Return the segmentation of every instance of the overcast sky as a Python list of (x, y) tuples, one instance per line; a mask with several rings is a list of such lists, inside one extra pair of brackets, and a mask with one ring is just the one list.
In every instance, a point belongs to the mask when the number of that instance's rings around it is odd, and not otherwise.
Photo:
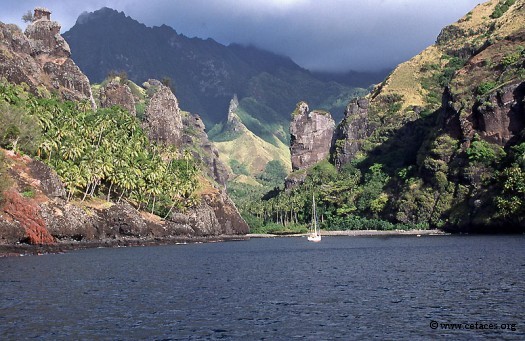
[(24, 29), (25, 25), (20, 18), (25, 12), (38, 6), (46, 7), (52, 11), (52, 19), (61, 22), (63, 33), (74, 25), (77, 17), (84, 11), (92, 12), (103, 7), (113, 8), (149, 26), (158, 26), (165, 24), (188, 37), (212, 38), (225, 45), (233, 42), (253, 45), (290, 57), (301, 66), (313, 70), (337, 71), (358, 70), (375, 70), (392, 67), (410, 58), (434, 42), (442, 27), (454, 22), (475, 7), (482, 0), (0, 0), (0, 22), (15, 23)]

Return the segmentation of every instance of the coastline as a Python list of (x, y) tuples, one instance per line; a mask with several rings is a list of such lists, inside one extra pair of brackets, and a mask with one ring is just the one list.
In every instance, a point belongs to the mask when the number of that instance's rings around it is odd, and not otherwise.
[[(432, 230), (364, 230), (351, 230), (331, 231), (327, 231), (321, 230), (321, 235), (324, 236), (386, 236), (390, 235), (394, 236), (411, 235), (419, 236), (426, 235), (450, 235), (450, 233), (445, 232), (441, 230), (436, 229)], [(309, 235), (308, 233), (303, 233), (301, 234), (247, 234), (246, 236), (250, 238), (268, 238), (291, 237), (303, 237)]]
[(0, 244), (0, 258), (17, 256), (53, 254), (58, 254), (78, 250), (94, 248), (132, 247), (169, 245), (207, 243), (231, 241), (241, 241), (250, 239), (245, 235), (218, 235), (216, 236), (194, 237), (184, 237), (184, 236), (169, 238), (139, 239), (135, 238), (123, 239), (111, 239), (88, 241), (62, 241), (51, 244), (40, 244), (36, 245), (26, 244)]
[[(303, 233), (301, 234), (257, 234), (235, 235), (225, 235), (198, 237), (187, 237), (183, 236), (168, 238), (139, 239), (135, 238), (111, 239), (88, 241), (62, 241), (51, 244), (40, 244), (36, 245), (26, 244), (0, 244), (0, 258), (7, 257), (33, 255), (56, 254), (72, 251), (93, 248), (129, 247), (152, 246), (183, 244), (208, 243), (231, 241), (244, 241), (253, 238), (273, 238), (296, 237), (304, 237), (309, 234)], [(377, 230), (348, 230), (344, 231), (321, 231), (321, 236), (400, 236), (447, 235), (451, 234), (438, 230), (393, 230), (389, 231)]]

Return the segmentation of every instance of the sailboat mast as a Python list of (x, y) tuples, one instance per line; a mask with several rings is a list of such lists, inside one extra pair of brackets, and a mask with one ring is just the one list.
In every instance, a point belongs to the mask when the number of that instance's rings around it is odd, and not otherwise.
[(317, 233), (317, 217), (315, 201), (315, 196), (313, 193), (312, 198), (312, 221), (314, 229), (314, 232)]

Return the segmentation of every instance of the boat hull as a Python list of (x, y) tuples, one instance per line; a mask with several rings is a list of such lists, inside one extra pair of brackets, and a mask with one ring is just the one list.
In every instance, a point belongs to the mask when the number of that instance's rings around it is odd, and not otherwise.
[(321, 240), (321, 235), (312, 235), (307, 237), (308, 241), (315, 242), (320, 242)]

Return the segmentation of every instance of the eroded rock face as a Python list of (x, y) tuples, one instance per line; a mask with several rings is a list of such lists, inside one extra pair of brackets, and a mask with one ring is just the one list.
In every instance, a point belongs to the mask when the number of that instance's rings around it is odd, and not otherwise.
[(135, 100), (132, 93), (130, 88), (125, 84), (121, 84), (118, 80), (114, 79), (105, 85), (100, 91), (99, 96), (100, 106), (104, 108), (108, 108), (114, 106), (119, 106), (127, 110), (132, 116), (136, 116)]
[(107, 232), (108, 229), (101, 218), (95, 214), (89, 214), (81, 208), (74, 205), (68, 204), (64, 201), (50, 201), (41, 205), (41, 213), (49, 232), (57, 241), (64, 240), (89, 241), (99, 239), (114, 237), (116, 233)]
[(290, 128), (291, 139), (290, 144), (292, 170), (296, 170), (305, 169), (323, 160), (328, 158), (333, 135), (335, 127), (335, 122), (329, 112), (315, 111), (309, 112), (308, 104), (301, 102), (294, 113)]
[(476, 107), (474, 111), (474, 117), (480, 137), (490, 142), (504, 146), (514, 137), (518, 135), (525, 127), (525, 82), (505, 86), (490, 95), (484, 103)]
[(137, 210), (127, 203), (121, 203), (123, 204), (114, 205), (105, 212), (106, 217), (105, 221), (108, 225), (114, 231), (115, 235), (119, 235), (131, 237), (144, 237), (150, 234), (146, 223)]
[(368, 126), (368, 109), (369, 103), (367, 99), (359, 99), (349, 103), (346, 109), (344, 118), (335, 130), (332, 148), (332, 156), (333, 162), (338, 168), (354, 159), (357, 153), (361, 148), (364, 140), (371, 135)]
[[(232, 235), (245, 234), (249, 232), (249, 227), (238, 213), (234, 204), (225, 193), (221, 190), (216, 192), (203, 195), (201, 204), (197, 207), (193, 208), (188, 211), (189, 223), (197, 236), (214, 235)], [(214, 226), (219, 228), (213, 228)]]
[(40, 65), (31, 55), (31, 47), (28, 39), (16, 25), (8, 24), (4, 24), (0, 22), (0, 77), (4, 77), (7, 81), (18, 84), (26, 83), (35, 94), (39, 85), (43, 85), (42, 75), (43, 71)]
[(504, 146), (511, 142), (525, 127), (525, 82), (516, 82), (502, 87), (488, 95), (482, 102), (478, 102), (472, 107), (462, 105), (461, 97), (448, 93), (448, 102), (446, 108), (444, 120), (444, 129), (449, 135), (461, 140), (463, 149), (469, 148), (470, 143), (476, 134), (484, 140), (493, 143)]
[(40, 188), (45, 195), (52, 198), (66, 198), (66, 191), (62, 182), (56, 173), (50, 168), (42, 162), (38, 160), (32, 160), (28, 165), (32, 175), (34, 178), (39, 179)]
[(33, 93), (38, 93), (37, 87), (42, 86), (50, 91), (59, 93), (65, 100), (89, 100), (94, 108), (95, 106), (88, 78), (83, 74), (70, 57), (71, 53), (68, 44), (60, 35), (60, 23), (49, 20), (49, 16), (35, 16), (36, 20), (29, 24), (24, 34), (16, 25), (7, 25), (0, 22), (0, 77), (4, 77), (10, 82), (18, 84), (26, 83)]
[(4, 199), (3, 210), (14, 222), (18, 222), (20, 227), (24, 230), (22, 242), (26, 242), (30, 244), (50, 244), (54, 242), (54, 238), (47, 228), (46, 223), (41, 214), (41, 209), (35, 199), (22, 197), (16, 190), (9, 190), (4, 193)]
[(13, 221), (7, 221), (3, 215), (0, 215), (0, 244), (14, 244), (18, 243), (26, 237), (24, 229), (20, 225), (20, 223)]
[(234, 95), (234, 96), (230, 102), (227, 119), (226, 125), (228, 130), (232, 132), (238, 132), (242, 131), (245, 127), (240, 118), (236, 113), (238, 109), (239, 104), (238, 100), (237, 95)]
[[(244, 235), (250, 230), (238, 212), (234, 204), (223, 189), (214, 188), (210, 182), (203, 185), (208, 188), (201, 196), (200, 204), (183, 212), (174, 212), (170, 218), (165, 220), (145, 212), (140, 212), (126, 202), (116, 203), (100, 203), (93, 206), (69, 203), (64, 199), (65, 191), (62, 183), (51, 169), (43, 163), (24, 156), (19, 162), (18, 166), (11, 169), (10, 175), (15, 187), (4, 193), (4, 203), (0, 210), (0, 244), (15, 244), (21, 242), (33, 244), (48, 244), (58, 242), (85, 241), (89, 242), (129, 240), (163, 241), (175, 238), (214, 237), (225, 235)], [(31, 189), (36, 197), (32, 198), (22, 196), (16, 189)]]
[(216, 181), (219, 185), (225, 186), (229, 176), (229, 173), (226, 167), (219, 158), (219, 152), (212, 142), (209, 141), (207, 133), (205, 131), (205, 126), (199, 115), (194, 115), (187, 113), (182, 118), (184, 129), (181, 148), (187, 148), (190, 150), (195, 149), (190, 147), (195, 145), (200, 146), (203, 153), (198, 153), (194, 151), (192, 154), (195, 159), (198, 159), (205, 164), (208, 175)]
[(150, 79), (147, 83), (150, 88), (150, 91), (154, 92), (146, 109), (144, 127), (152, 141), (168, 145), (180, 146), (183, 128), (182, 119), (177, 99), (170, 89), (159, 81)]

